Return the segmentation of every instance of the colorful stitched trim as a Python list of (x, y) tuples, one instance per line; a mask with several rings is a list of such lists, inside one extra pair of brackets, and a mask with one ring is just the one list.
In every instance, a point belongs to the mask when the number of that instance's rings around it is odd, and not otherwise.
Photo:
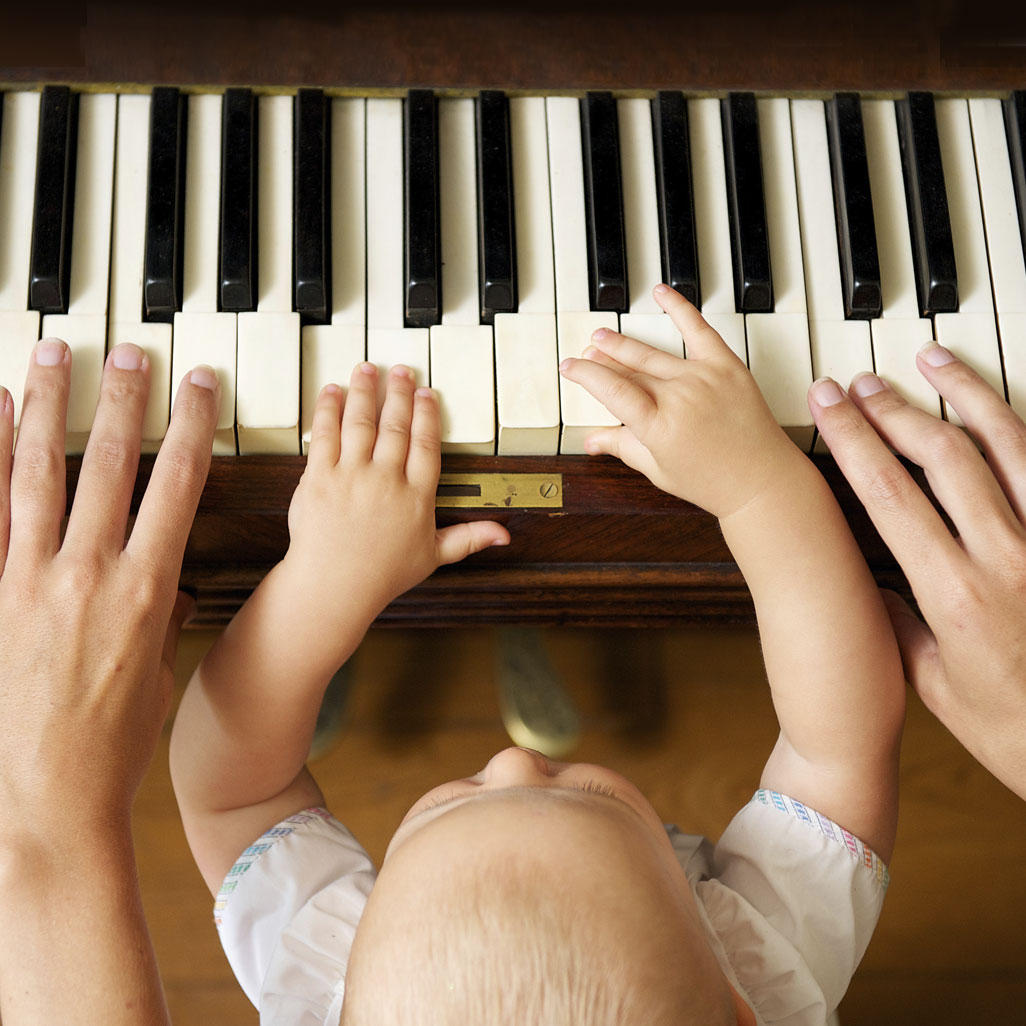
[(215, 924), (220, 928), (229, 898), (236, 888), (241, 878), (256, 861), (278, 841), (294, 832), (298, 827), (317, 820), (328, 820), (332, 817), (324, 808), (314, 807), (299, 812), (278, 823), (259, 838), (242, 853), (231, 868), (222, 883), (215, 900), (214, 913)]
[(756, 790), (752, 800), (782, 812), (821, 832), (825, 836), (844, 846), (853, 860), (863, 865), (873, 873), (882, 887), (886, 889), (889, 883), (889, 872), (883, 861), (861, 840), (826, 817), (796, 800), (769, 789)]

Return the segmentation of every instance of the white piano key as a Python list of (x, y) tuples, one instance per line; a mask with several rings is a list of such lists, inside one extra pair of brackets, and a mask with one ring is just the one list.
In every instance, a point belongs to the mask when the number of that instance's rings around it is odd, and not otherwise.
[[(791, 103), (793, 143), (807, 301), (813, 377), (829, 376), (845, 385), (859, 372), (873, 369), (872, 349), (869, 321), (845, 320), (842, 292), (830, 163), (824, 106), (820, 100), (796, 100)], [(827, 452), (826, 444), (817, 436), (814, 451)]]
[(47, 315), (42, 318), (41, 331), (44, 337), (53, 336), (65, 340), (72, 351), (72, 368), (67, 420), (66, 450), (71, 453), (84, 451), (99, 397), (106, 352), (107, 321), (113, 192), (114, 157), (117, 102), (114, 94), (88, 94), (80, 97), (69, 303), (68, 314)]
[[(954, 313), (939, 313), (934, 317), (936, 339), (970, 365), (1002, 395), (1004, 388), (980, 199), (967, 101), (961, 99), (937, 99), (936, 115), (951, 226), (959, 293), (959, 311)], [(961, 426), (962, 422), (953, 409), (942, 401), (949, 420)]]
[(1001, 101), (994, 99), (970, 99), (969, 106), (974, 148), (989, 260), (989, 268), (1009, 402), (1019, 416), (1026, 416), (1026, 266), (1020, 234)]
[(430, 328), (431, 383), (439, 398), (443, 452), (470, 453), (492, 455), (495, 451), (495, 411), (493, 342), (491, 327), (479, 325), (443, 325)]
[[(546, 101), (556, 294), (558, 359), (579, 358), (590, 343), (591, 334), (600, 327), (619, 330), (616, 313), (590, 311), (581, 132), (578, 99), (568, 97), (548, 97)], [(584, 453), (583, 441), (596, 427), (613, 426), (620, 422), (580, 386), (561, 377), (559, 383), (562, 416), (561, 453)]]
[(750, 370), (776, 420), (798, 446), (808, 451), (813, 441), (814, 425), (805, 396), (813, 379), (798, 210), (789, 103), (787, 99), (759, 99), (758, 104), (760, 142), (767, 224), (774, 291), (774, 313), (747, 314), (745, 320)]
[[(733, 276), (722, 131), (719, 100), (713, 98), (688, 100), (689, 128), (702, 307), (706, 319), (715, 314), (735, 314)], [(744, 360), (745, 354), (743, 345), (739, 354)], [(736, 331), (732, 333), (737, 344)]]
[(498, 430), (497, 449), (498, 455), (554, 455), (559, 451), (560, 417), (556, 329), (556, 317), (551, 313), (495, 314), (494, 332)]
[(150, 363), (150, 388), (143, 423), (142, 446), (144, 452), (155, 452), (165, 434), (169, 421), (171, 397), (171, 323), (142, 322), (144, 259), (149, 143), (150, 95), (120, 95), (118, 105), (110, 281), (110, 308), (107, 338), (107, 351), (124, 342), (133, 342), (145, 351)]
[(413, 370), (416, 386), (430, 385), (430, 354), (429, 328), (377, 328), (369, 326), (367, 330), (367, 359), (376, 365), (379, 371), (379, 404), (383, 399), (387, 372), (393, 365), (402, 364)]
[[(236, 365), (237, 315), (232, 313), (183, 310), (176, 313), (174, 318), (171, 375), (172, 393), (176, 394), (182, 379), (198, 364), (207, 364), (218, 374), (222, 397), (213, 444), (213, 454), (218, 455), (234, 455), (237, 450), (235, 432), (236, 394)], [(188, 258), (188, 226), (186, 232), (186, 261)]]
[(919, 315), (902, 168), (894, 105), (892, 100), (863, 100), (861, 104), (881, 277), (882, 316), (870, 322), (875, 371), (909, 402), (935, 415), (941, 412), (939, 397), (917, 369), (914, 353), (933, 336), (933, 324)]
[[(366, 321), (366, 211), (365, 138), (366, 104), (363, 99), (332, 99), (331, 151), (332, 297), (332, 324), (364, 326)], [(338, 384), (345, 385), (347, 378)]]
[(40, 319), (38, 311), (28, 310), (29, 261), (31, 249), (32, 207), (31, 197), (34, 195), (40, 92), (9, 92), (3, 98), (3, 119), (0, 128), (0, 340), (0, 381), (12, 395), (14, 403), (15, 428), (19, 423), (25, 377), (35, 344), (39, 337)]
[(404, 325), (403, 268), (403, 101), (396, 99), (367, 99), (366, 104), (367, 183), (367, 224), (373, 227), (367, 236), (367, 328), (403, 329)]
[(365, 296), (366, 283), (365, 132), (366, 105), (362, 98), (333, 99), (331, 109), (331, 182), (332, 312), (330, 325), (306, 325), (301, 330), (301, 404), (303, 453), (308, 451), (314, 409), (320, 389), (326, 384), (334, 383), (346, 388), (354, 367), (366, 359)]
[(631, 312), (620, 315), (620, 331), (625, 335), (635, 338), (672, 355), (683, 358), (685, 354), (682, 337), (670, 318), (664, 313), (642, 313)]
[(621, 99), (617, 101), (629, 298), (629, 311), (634, 314), (663, 315), (652, 294), (652, 288), (662, 280), (662, 274), (651, 106), (648, 99)]
[(259, 98), (258, 169), (258, 298), (256, 311), (239, 313), (237, 324), (236, 415), (239, 453), (299, 453), (300, 387), (300, 316), (292, 310), (293, 104), (290, 96), (264, 96)]
[(441, 98), (438, 102), (438, 119), (442, 280), (442, 301), (441, 324), (446, 325), (480, 325), (480, 304), (478, 275), (477, 202), (475, 135), (475, 108), (473, 99)]
[(545, 99), (541, 97), (510, 98), (510, 125), (513, 171), (519, 313), (553, 313), (555, 309), (555, 292), (552, 219), (549, 174)]

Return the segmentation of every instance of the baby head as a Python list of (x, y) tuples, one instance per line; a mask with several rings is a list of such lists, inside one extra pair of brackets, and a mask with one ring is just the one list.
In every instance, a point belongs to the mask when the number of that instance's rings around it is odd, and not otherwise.
[(743, 1005), (723, 975), (706, 940), (691, 890), (657, 813), (637, 789), (617, 773), (594, 765), (553, 763), (529, 749), (511, 748), (497, 754), (477, 776), (436, 787), (413, 805), (394, 835), (359, 925), (349, 961), (341, 1026), (514, 1023), (667, 1026), (736, 1024)]

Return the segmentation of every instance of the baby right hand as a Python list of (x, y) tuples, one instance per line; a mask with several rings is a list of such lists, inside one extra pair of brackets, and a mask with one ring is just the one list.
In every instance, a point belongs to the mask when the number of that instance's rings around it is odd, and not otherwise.
[(777, 424), (748, 369), (690, 302), (667, 286), (658, 286), (653, 294), (683, 336), (689, 356), (683, 360), (630, 337), (606, 330), (597, 331), (583, 359), (567, 359), (559, 367), (564, 377), (581, 385), (623, 422), (622, 426), (595, 431), (586, 441), (587, 452), (612, 454), (648, 477), (659, 488), (702, 507), (721, 519), (742, 507), (776, 479), (801, 454)]

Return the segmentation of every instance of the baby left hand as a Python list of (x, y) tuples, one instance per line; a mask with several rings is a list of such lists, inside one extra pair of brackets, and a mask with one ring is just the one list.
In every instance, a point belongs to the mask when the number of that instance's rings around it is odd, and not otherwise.
[(391, 368), (380, 418), (376, 413), (377, 369), (369, 362), (354, 368), (347, 397), (336, 385), (323, 388), (314, 413), (307, 465), (289, 508), (290, 545), (283, 566), (295, 567), (304, 600), (336, 604), (342, 599), (369, 603), (375, 616), (392, 600), (430, 575), (438, 566), (453, 563), (489, 546), (509, 544), (509, 531), (494, 521), (474, 521), (436, 530), (434, 502), (440, 470), (441, 429), (438, 401), (430, 389), (416, 389), (410, 370), (402, 366)]

